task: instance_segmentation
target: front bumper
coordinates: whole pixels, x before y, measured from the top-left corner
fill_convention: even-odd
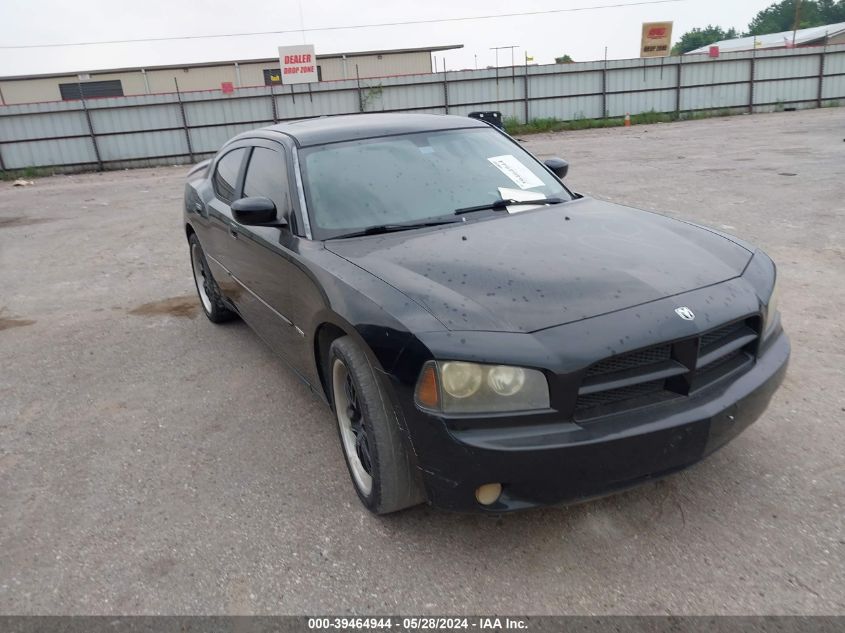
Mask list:
[[[444,419],[406,409],[406,419],[430,503],[448,510],[499,513],[537,506],[571,503],[618,491],[690,466],[733,439],[761,415],[785,374],[790,352],[788,337],[781,331],[747,372],[737,378],[685,398],[609,416],[581,426],[570,421],[466,430],[452,430]],[[475,499],[475,490],[479,485],[496,482],[503,484],[503,493],[495,504],[483,507]]]

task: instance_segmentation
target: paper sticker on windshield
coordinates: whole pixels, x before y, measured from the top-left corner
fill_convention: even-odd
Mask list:
[[[528,189],[534,187],[538,187],[544,184],[531,170],[512,155],[503,155],[488,158],[489,161],[512,181],[521,189]]]
[[[528,201],[545,198],[544,193],[533,191],[528,191],[502,187],[498,187],[499,194],[503,200]],[[512,205],[507,207],[507,212],[513,214],[539,208],[544,205]]]

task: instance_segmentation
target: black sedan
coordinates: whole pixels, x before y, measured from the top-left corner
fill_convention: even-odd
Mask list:
[[[762,252],[733,236],[650,212],[594,200],[569,190],[562,182],[568,166],[562,159],[539,162],[506,134],[480,121],[456,116],[369,114],[284,123],[239,135],[189,174],[185,195],[184,223],[198,293],[206,316],[217,324],[239,315],[334,412],[345,459],[357,494],[371,512],[388,513],[425,501],[450,510],[495,512],[582,500],[618,490],[689,466],[731,440],[762,414],[785,372],[790,351],[777,308],[775,264]]]

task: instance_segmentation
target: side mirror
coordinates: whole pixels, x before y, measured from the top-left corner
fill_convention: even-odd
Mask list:
[[[556,176],[562,180],[565,178],[568,172],[569,164],[568,162],[560,158],[555,157],[545,160],[544,163]]]
[[[271,199],[264,197],[249,197],[242,198],[234,202],[231,207],[235,220],[244,225],[259,225],[263,224],[286,225],[288,221],[284,218],[277,218],[277,212],[275,204]]]

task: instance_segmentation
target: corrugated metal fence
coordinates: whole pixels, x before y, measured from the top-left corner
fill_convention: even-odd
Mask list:
[[[834,105],[845,98],[845,45],[822,48],[806,48],[724,54],[718,58],[698,56],[621,60],[452,72],[361,80],[325,82],[308,86],[243,88],[228,96],[217,90],[0,106],[0,171],[38,166],[66,169],[102,169],[193,162],[213,154],[225,141],[240,132],[284,120],[367,111],[409,111],[465,115],[474,110],[498,110],[521,121],[550,117],[562,120],[614,117],[650,111],[669,113],[729,109],[764,111],[787,107],[801,108]]]

